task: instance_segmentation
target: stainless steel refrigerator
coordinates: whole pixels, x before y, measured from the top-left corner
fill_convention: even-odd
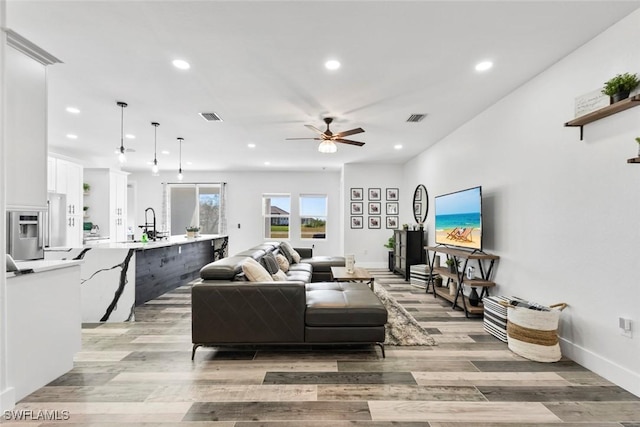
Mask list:
[[[44,258],[44,227],[43,222],[44,212],[35,210],[33,211],[21,210],[19,211],[7,211],[7,243],[6,247],[7,253],[17,260],[35,260]]]
[[[48,210],[45,216],[45,240],[44,238],[45,247],[59,247],[66,246],[66,236],[67,232],[66,221],[66,195],[58,193],[48,193]]]

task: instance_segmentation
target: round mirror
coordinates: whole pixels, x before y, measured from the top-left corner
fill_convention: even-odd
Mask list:
[[[414,218],[417,223],[422,224],[426,221],[429,206],[428,193],[426,187],[421,184],[416,187],[414,192],[413,201],[413,206]]]

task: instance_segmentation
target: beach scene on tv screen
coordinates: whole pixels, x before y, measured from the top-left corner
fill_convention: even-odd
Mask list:
[[[482,249],[481,238],[482,235],[481,230],[481,198],[480,187],[476,187],[471,189],[436,197],[435,202],[435,215],[436,243],[463,247],[467,248],[478,249]]]

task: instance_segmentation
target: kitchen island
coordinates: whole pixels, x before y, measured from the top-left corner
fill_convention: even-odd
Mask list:
[[[82,319],[83,323],[135,321],[135,307],[185,284],[198,277],[201,267],[213,261],[227,256],[228,237],[224,235],[202,235],[193,239],[181,235],[155,241],[107,243],[86,245],[82,248],[49,248],[45,250],[45,259],[80,259],[84,261],[81,268],[81,293]]]

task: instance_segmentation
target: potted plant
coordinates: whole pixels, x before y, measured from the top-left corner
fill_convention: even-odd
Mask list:
[[[638,144],[638,155],[640,158],[640,137],[636,137],[635,140]]]
[[[409,229],[409,225],[407,224],[403,224],[403,228],[404,230],[408,230]]]
[[[602,89],[602,93],[611,97],[612,103],[618,102],[624,99],[628,98],[630,92],[637,87],[640,82],[636,74],[625,73],[623,74],[619,74],[607,81]]]
[[[88,194],[90,191],[90,184],[86,183],[83,183],[83,190],[84,194]]]
[[[382,245],[385,247],[389,249],[388,256],[388,265],[389,271],[393,271],[394,269],[394,256],[395,242],[395,238],[393,234],[388,240],[386,244]]]
[[[446,264],[448,267],[450,272],[453,273],[458,273],[459,261],[459,260],[453,258],[449,258],[446,260]]]
[[[88,217],[88,211],[89,207],[87,206],[83,206],[84,216],[85,218]]]
[[[187,236],[189,238],[193,238],[197,237],[200,229],[200,227],[196,226],[188,226],[187,228],[186,226]]]

